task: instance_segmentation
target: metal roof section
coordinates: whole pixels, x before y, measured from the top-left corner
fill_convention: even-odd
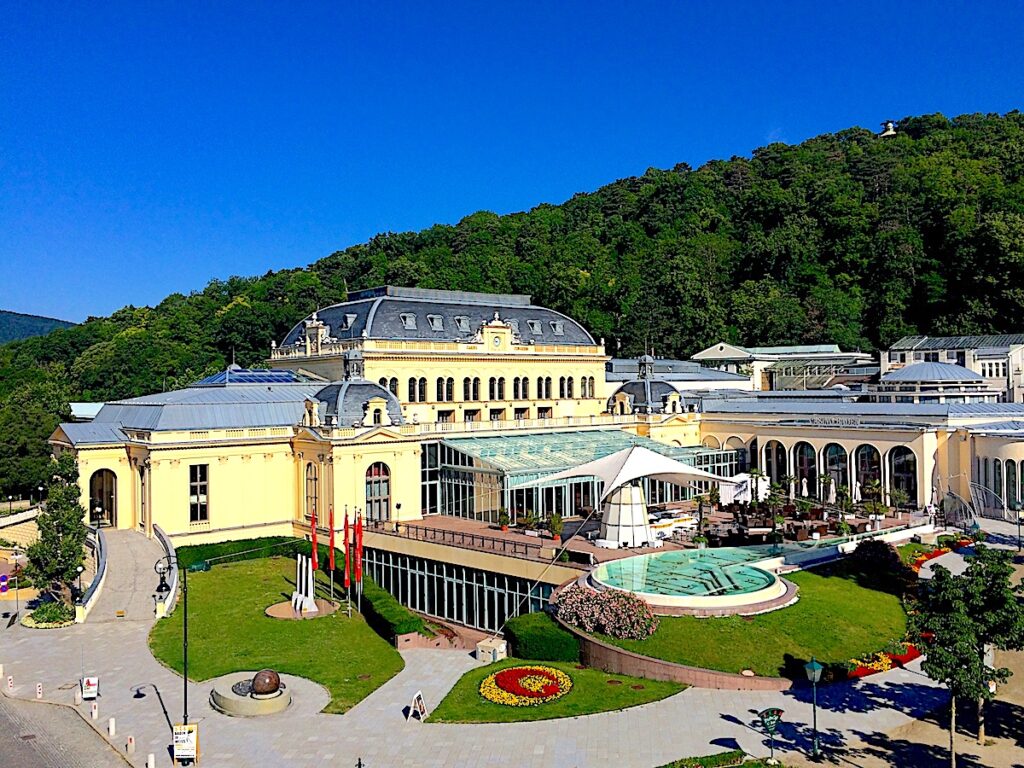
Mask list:
[[[384,286],[350,294],[350,300],[323,308],[316,312],[317,319],[328,326],[330,338],[338,340],[357,339],[467,341],[473,338],[482,325],[492,321],[496,315],[510,325],[523,343],[570,344],[595,345],[593,337],[576,321],[554,310],[533,305],[529,295],[479,293]],[[303,343],[305,323],[313,319],[311,315],[290,329],[281,347]]]
[[[959,350],[990,348],[1000,348],[1005,349],[1012,345],[1024,344],[1024,334],[995,334],[993,335],[937,336],[920,335],[903,337],[889,348],[894,351]]]
[[[641,446],[695,467],[696,457],[703,453],[715,453],[714,450],[698,447],[673,447],[619,430],[592,430],[573,432],[556,432],[542,434],[457,438],[443,440],[444,444],[478,460],[483,463],[510,476],[517,476],[522,482],[610,455],[631,446]]]
[[[668,381],[748,381],[749,377],[703,366],[696,362],[679,360],[654,358],[653,371],[656,377]],[[634,380],[639,376],[640,362],[638,358],[614,358],[606,362],[606,381],[622,382]]]
[[[316,394],[316,398],[323,404],[322,416],[333,416],[339,426],[361,425],[365,417],[365,405],[372,398],[380,398],[386,401],[386,408],[391,424],[405,424],[399,401],[391,392],[375,383],[360,379],[333,383],[323,388]]]
[[[1003,437],[1012,437],[1018,439],[1024,440],[1024,420],[1008,420],[1010,421],[989,422],[981,424],[968,425],[966,429],[974,434],[981,435],[997,435]]]
[[[105,403],[101,402],[73,402],[69,403],[72,419],[76,421],[91,421],[98,413]]]
[[[974,382],[983,381],[983,377],[979,374],[964,367],[948,363],[930,362],[921,362],[912,364],[886,373],[881,378],[882,383],[897,382],[963,382],[970,381]]]
[[[112,424],[89,422],[81,423],[71,422],[58,425],[73,446],[105,444],[122,444],[128,439],[116,424]]]
[[[759,355],[789,355],[812,354],[856,354],[854,353],[843,353],[837,344],[818,344],[814,345],[788,345],[774,346],[746,347],[747,351]]]

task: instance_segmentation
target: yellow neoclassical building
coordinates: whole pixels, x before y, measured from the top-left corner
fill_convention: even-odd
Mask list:
[[[314,512],[322,529],[332,508],[339,528],[344,514],[361,513],[369,524],[365,566],[382,583],[415,609],[491,631],[506,617],[543,600],[554,586],[574,576],[581,565],[552,565],[543,541],[491,541],[489,531],[504,511],[510,518],[578,515],[595,507],[601,490],[594,477],[535,484],[544,477],[638,443],[726,478],[759,467],[780,484],[792,478],[795,493],[827,500],[829,486],[863,490],[877,482],[888,499],[921,509],[951,493],[997,514],[1024,499],[1024,405],[1011,403],[946,403],[860,402],[867,397],[851,391],[755,392],[719,372],[658,374],[673,367],[646,356],[636,361],[611,361],[602,344],[571,318],[531,303],[530,297],[384,287],[355,294],[300,321],[270,352],[268,369],[229,369],[185,388],[104,404],[92,421],[61,424],[50,439],[55,452],[74,451],[79,463],[82,500],[93,523],[154,534],[157,526],[178,545],[277,535],[306,536]],[[684,499],[703,489],[646,482],[647,499],[654,504]],[[915,386],[931,387],[923,370]]]

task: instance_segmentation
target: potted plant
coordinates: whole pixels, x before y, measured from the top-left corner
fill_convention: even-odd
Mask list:
[[[708,540],[706,536],[702,534],[696,534],[692,539],[698,550],[704,550],[707,546]]]
[[[716,508],[720,508],[721,502],[721,496],[719,487],[717,483],[711,485],[708,496],[711,504]]]
[[[547,524],[548,529],[552,536],[552,538],[556,543],[560,543],[564,523],[560,514],[556,512],[553,512],[550,517]]]
[[[509,527],[510,518],[506,510],[503,508],[499,510],[498,520],[501,532],[507,532]]]

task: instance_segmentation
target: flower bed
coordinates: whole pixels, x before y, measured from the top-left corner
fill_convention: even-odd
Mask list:
[[[848,663],[847,677],[851,679],[864,677],[879,672],[889,671],[894,666],[901,667],[923,655],[912,643],[900,642],[885,650],[876,652],[866,659],[851,659]]]
[[[545,666],[518,666],[506,668],[486,677],[480,684],[479,692],[486,700],[507,706],[520,707],[537,706],[560,698],[572,689],[572,679],[566,673],[554,668]]]
[[[912,570],[916,573],[919,573],[923,565],[930,560],[971,545],[973,542],[969,539],[961,539],[954,542],[949,546],[938,547],[930,551],[917,555],[911,565]]]
[[[659,627],[659,619],[645,601],[632,593],[613,590],[598,592],[574,584],[559,595],[557,605],[558,616],[564,621],[589,633],[596,632],[620,639],[642,640],[652,635]]]

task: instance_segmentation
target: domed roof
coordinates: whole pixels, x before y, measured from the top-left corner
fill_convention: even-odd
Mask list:
[[[983,381],[983,376],[962,366],[952,364],[933,362],[922,362],[912,364],[885,374],[881,379],[882,383],[897,382],[948,382]]]
[[[387,411],[391,424],[404,424],[400,402],[390,391],[369,380],[354,379],[329,384],[316,393],[315,398],[323,404],[320,418],[326,422],[328,416],[336,417],[337,426],[349,426],[362,423],[366,415],[366,406],[371,398],[383,398],[387,404]]]
[[[669,383],[658,379],[637,379],[622,384],[608,400],[608,410],[612,409],[616,397],[620,392],[629,395],[634,412],[642,412],[660,413],[664,412],[667,395],[678,394],[678,390]]]
[[[294,326],[283,340],[281,347],[302,343],[307,323],[320,322],[328,326],[328,337],[339,340],[365,338],[373,339],[458,341],[472,339],[483,325],[498,318],[512,327],[513,331],[523,343],[594,345],[594,339],[579,323],[554,310],[534,305],[528,295],[481,293],[387,286],[350,293],[348,301],[322,308]]]

